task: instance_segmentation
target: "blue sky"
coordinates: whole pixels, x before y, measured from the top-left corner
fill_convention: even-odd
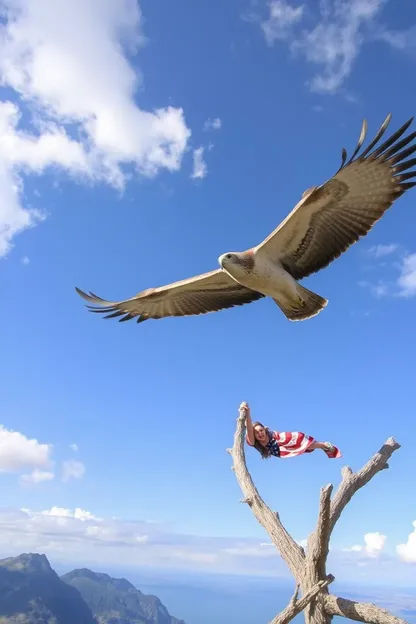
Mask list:
[[[263,496],[277,510],[295,539],[305,539],[314,526],[320,485],[339,482],[342,464],[357,469],[392,435],[402,444],[388,471],[381,474],[348,506],[332,537],[332,571],[346,577],[405,582],[414,571],[416,548],[414,488],[414,377],[416,278],[415,193],[403,197],[364,240],[304,284],[330,300],[325,312],[305,323],[289,323],[269,299],[213,315],[136,324],[104,321],[88,313],[74,290],[75,285],[113,300],[129,297],[141,290],[216,268],[219,254],[256,245],[285,217],[308,187],[325,182],[339,167],[342,146],[353,151],[364,116],[373,135],[390,110],[393,130],[413,115],[416,6],[404,0],[399,14],[389,0],[354,0],[347,12],[344,0],[308,3],[231,0],[213,12],[210,1],[167,3],[106,0],[58,1],[53,8],[44,0],[34,0],[28,13],[20,13],[21,0],[6,0],[1,42],[0,163],[0,274],[3,366],[1,404],[2,553],[40,549],[56,559],[107,564],[119,562],[206,571],[287,574],[282,564],[262,543],[269,540],[248,510],[237,503],[241,496],[225,449],[231,445],[239,402],[249,400],[254,415],[274,429],[302,431],[340,445],[344,458],[335,462],[318,453],[283,462],[262,462],[253,450],[247,452],[249,466]],[[380,547],[352,551],[369,533]]]

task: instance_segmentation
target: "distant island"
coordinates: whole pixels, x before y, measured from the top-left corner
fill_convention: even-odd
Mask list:
[[[166,608],[156,596],[143,594],[124,578],[117,579],[102,573],[96,573],[86,568],[74,570],[60,577],[54,572],[45,554],[30,553],[0,560],[0,624],[185,624],[184,621],[171,616]]]

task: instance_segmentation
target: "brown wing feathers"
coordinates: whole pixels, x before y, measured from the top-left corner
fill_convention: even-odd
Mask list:
[[[412,123],[414,118],[411,118],[404,124],[387,140],[380,146],[372,152],[371,151],[381,139],[385,132],[391,120],[392,115],[390,113],[386,118],[373,139],[367,147],[358,158],[355,158],[363,144],[367,133],[367,123],[365,119],[363,122],[359,140],[353,154],[346,164],[347,153],[344,147],[342,151],[342,162],[339,171],[354,162],[354,158],[357,162],[362,162],[366,159],[373,160],[378,160],[381,162],[388,162],[392,172],[398,182],[409,179],[416,176],[416,171],[411,172],[404,177],[400,176],[397,177],[396,174],[414,166],[416,162],[414,159],[399,163],[416,151],[416,144],[411,145],[408,149],[399,152],[416,138],[416,130],[398,142],[396,142],[406,131]],[[405,185],[402,192],[416,185],[416,182]]]
[[[341,165],[334,177],[314,192],[299,210],[308,210],[307,202],[322,201],[322,206],[311,218],[310,226],[295,250],[283,259],[283,264],[295,279],[301,279],[327,266],[361,237],[365,236],[397,198],[415,185],[416,170],[412,169],[416,164],[416,159],[408,159],[416,150],[416,131],[401,138],[412,123],[413,117],[404,124],[388,139],[378,147],[374,149],[384,134],[392,117],[388,115],[373,139],[364,151],[358,155],[367,134],[367,124],[364,119],[357,145],[351,157],[347,163],[347,151],[343,148]],[[324,201],[328,193],[328,202]]]
[[[76,287],[77,294],[94,305],[86,306],[91,312],[105,314],[104,319],[121,317],[118,322],[123,322],[137,317],[137,324],[151,318],[158,319],[169,316],[181,316],[198,315],[242,305],[247,304],[262,298],[262,294],[235,283],[229,286],[224,285],[217,288],[204,289],[203,286],[194,290],[163,295],[159,292],[146,291],[129,300],[118,302],[108,302],[91,292],[88,294]]]
[[[360,153],[367,134],[367,120],[363,121],[357,144],[349,160],[347,152],[343,147],[340,167],[334,176],[322,186],[309,188],[302,196],[303,201],[258,248],[272,246],[284,268],[296,279],[301,279],[325,267],[338,257],[361,237],[366,235],[396,199],[416,184],[416,158],[409,158],[416,150],[416,131],[404,136],[413,120],[413,116],[385,141],[378,146],[391,120],[389,113],[368,146]],[[77,293],[92,305],[87,306],[91,312],[105,313],[104,318],[118,318],[121,322],[137,318],[138,324],[150,318],[197,315],[242,305],[260,299],[263,295],[236,283],[224,273],[219,270],[162,287],[143,291],[131,299],[117,302],[106,301],[92,293],[87,294],[76,287]]]

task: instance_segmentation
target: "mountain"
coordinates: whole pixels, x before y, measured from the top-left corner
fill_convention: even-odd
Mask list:
[[[143,594],[124,578],[117,579],[101,573],[96,573],[88,569],[78,569],[59,577],[51,567],[46,555],[29,553],[14,557],[0,560],[0,624],[186,624],[170,615],[166,608],[156,596]]]
[[[170,615],[166,608],[156,596],[143,594],[124,578],[118,579],[113,578],[106,574],[93,572],[88,569],[78,569],[62,576],[61,580],[78,591],[97,619],[100,624],[184,624],[184,622]]]
[[[75,624],[98,624],[92,612],[77,590],[61,580],[51,567],[45,555],[29,553],[12,558],[0,560],[0,624]]]

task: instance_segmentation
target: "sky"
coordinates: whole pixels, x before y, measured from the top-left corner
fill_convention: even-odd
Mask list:
[[[334,530],[327,569],[339,579],[407,585],[416,572],[416,507],[414,495],[414,374],[416,291],[415,192],[404,195],[367,236],[327,268],[303,283],[330,301],[321,315],[302,323],[289,323],[270,299],[206,316],[121,324],[88,313],[74,286],[113,300],[130,297],[140,291],[217,268],[218,255],[260,243],[292,209],[307,188],[324,183],[339,168],[342,146],[353,151],[365,116],[372,137],[388,113],[392,112],[391,132],[415,114],[416,6],[411,0],[401,0],[399,12],[392,0],[324,0],[314,2],[233,0],[214,6],[207,0],[198,3],[122,0],[2,0],[0,31],[0,256],[1,322],[0,471],[2,502],[0,509],[0,555],[9,556],[25,551],[45,552],[53,562],[105,567],[121,563],[154,569],[285,577],[289,575],[264,531],[241,500],[226,448],[231,446],[240,402],[249,401],[255,418],[280,431],[301,431],[340,446],[343,459],[330,461],[320,451],[285,461],[263,461],[253,449],[247,449],[248,466],[262,495],[297,541],[304,541],[315,525],[320,486],[339,483],[344,464],[357,471],[391,435],[401,444],[389,466],[353,498]]]

